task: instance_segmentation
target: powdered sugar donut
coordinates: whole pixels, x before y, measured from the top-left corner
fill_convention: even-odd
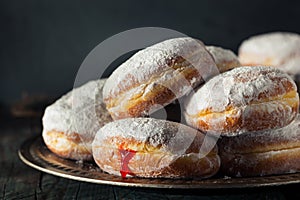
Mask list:
[[[150,110],[154,111],[161,107],[166,105],[188,93],[194,87],[200,84],[203,80],[220,73],[212,57],[205,48],[205,46],[199,41],[189,37],[180,38],[170,39],[159,43],[142,50],[137,53],[116,69],[108,79],[104,87],[103,92],[104,101],[108,110],[114,119],[143,116],[148,115]]]
[[[222,48],[221,47],[211,46],[206,46],[206,48],[210,53],[212,55],[217,66],[221,73],[237,67],[241,66],[240,62],[239,62],[238,58],[231,50]]]
[[[92,159],[92,152],[91,144],[97,131],[106,123],[112,121],[112,120],[109,114],[106,110],[105,106],[102,100],[102,89],[106,79],[98,80],[91,81],[75,89],[63,96],[54,103],[46,108],[42,121],[43,121],[43,138],[45,143],[50,150],[61,157],[77,160],[88,160]]]
[[[230,176],[259,176],[275,174],[290,173],[300,171],[300,115],[298,115],[295,121],[285,127],[277,129],[246,133],[235,137],[223,137],[219,142],[219,146],[223,173]]]
[[[299,98],[296,85],[289,75],[273,67],[240,67],[219,75],[211,79],[194,93],[189,96],[185,103],[185,118],[188,124],[201,130],[207,132],[216,132],[225,135],[238,135],[244,132],[272,129],[286,126],[295,118],[298,112],[299,104]]]
[[[239,59],[242,65],[261,65],[272,66],[277,67],[289,74],[296,74],[300,73],[300,35],[295,33],[279,32],[275,32],[271,33],[268,33],[251,37],[243,42],[239,48],[239,54],[238,52]]]
[[[217,173],[220,163],[216,143],[216,139],[212,137],[206,136],[202,133],[194,129],[179,123],[151,118],[128,118],[115,121],[107,124],[99,130],[95,137],[93,144],[93,153],[94,159],[98,166],[105,172],[119,176],[125,177],[132,176],[152,178],[206,178],[212,176]]]
[[[282,70],[288,73],[289,74],[296,80],[295,77],[295,75],[300,75],[300,55],[297,57],[295,57],[290,59],[283,64],[280,68]]]

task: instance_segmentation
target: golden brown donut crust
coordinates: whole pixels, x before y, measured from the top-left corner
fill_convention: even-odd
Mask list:
[[[300,171],[300,116],[299,113],[295,121],[283,128],[267,130],[263,131],[246,133],[235,137],[222,137],[218,142],[219,149],[221,160],[222,172],[227,175],[234,176],[260,176],[264,175],[288,173]]]
[[[297,115],[299,107],[299,98],[297,92],[297,88],[293,80],[286,74],[272,67],[241,67],[217,76],[212,79],[187,99],[185,106],[185,117],[188,124],[205,132],[216,132],[225,135],[238,135],[245,132],[262,130],[283,127],[291,123]]]
[[[241,65],[237,56],[230,50],[215,46],[206,46],[206,48],[212,56],[220,72],[221,73],[225,72],[231,69],[241,66]]]
[[[69,159],[80,160],[92,160],[92,156],[91,152],[87,147],[85,143],[82,143],[81,136],[77,133],[65,134],[67,133],[56,131],[48,131],[43,134],[43,138],[45,143],[49,150],[50,150],[54,153],[60,157]]]
[[[235,154],[235,153],[239,154],[258,153],[277,150],[289,149],[296,148],[300,148],[300,115],[298,114],[297,118],[290,124],[284,127],[276,129],[271,129],[262,131],[252,132],[245,133],[234,137],[227,137],[225,136],[218,140],[218,145],[221,150],[219,151]]]
[[[102,89],[107,79],[99,79],[97,80],[92,80],[79,87],[75,88],[64,95],[55,102],[46,108],[42,120],[43,128],[42,135],[46,144],[51,151],[62,157],[77,160],[91,160],[92,154],[91,144],[96,133],[103,125],[113,120],[112,119],[107,111],[103,102],[102,93]]]
[[[186,38],[178,38],[167,40],[149,47],[137,53],[116,69],[108,79],[103,92],[104,101],[109,112],[114,119],[120,119],[128,117],[136,117],[145,116],[156,109],[156,105],[166,106],[176,99],[181,97],[186,94],[199,84],[203,82],[203,76],[208,77],[216,74],[218,69],[212,57],[201,42],[188,37]]]
[[[206,151],[209,145],[202,147],[204,141],[205,135],[187,126],[173,122],[162,120],[158,120],[150,118],[130,118],[123,120],[119,120],[108,124],[102,128],[97,134],[93,143],[93,156],[95,161],[101,169],[109,173],[120,176],[122,170],[123,156],[120,150],[124,150],[127,152],[134,152],[128,163],[128,174],[139,177],[150,178],[205,178],[213,176],[219,169],[220,163],[217,146],[212,143],[214,146],[207,153]],[[211,142],[216,141],[210,137],[205,142]],[[203,156],[199,151],[206,152]]]
[[[128,165],[131,171],[135,173],[133,174],[138,177],[151,178],[205,178],[210,177],[218,172],[219,168],[219,160],[216,148],[203,158],[199,159],[198,155],[199,151],[199,146],[194,144],[198,143],[195,140],[185,155],[178,156],[175,160],[170,162],[173,158],[171,152],[169,159],[164,157],[168,156],[161,152],[157,149],[152,146],[146,145],[148,151],[137,151],[133,157],[130,161]],[[109,166],[117,171],[120,171],[121,161],[121,157],[119,149],[111,147],[112,148],[102,148],[101,157],[110,157],[110,155],[115,155],[114,159],[98,159],[100,156],[95,153],[94,158],[95,161],[100,167],[105,165]],[[140,143],[137,141],[127,141],[127,139],[121,138],[123,139],[118,138],[117,141],[124,141],[132,147],[140,145],[145,145]],[[147,169],[156,169],[158,164],[164,167],[160,169],[152,170]],[[103,141],[107,144],[111,141]]]
[[[163,85],[157,84],[152,84],[151,92],[145,93],[146,87],[150,85],[155,82],[152,78],[146,83],[144,83],[145,86],[141,89],[139,93],[137,93],[129,99],[127,100],[126,104],[125,109],[116,110],[114,109],[111,113],[110,111],[111,116],[115,119],[120,119],[130,117],[138,117],[147,113],[150,108],[155,105],[165,105],[172,102],[177,97],[173,92],[178,93],[182,87],[181,83],[184,82],[201,79],[199,73],[195,68],[191,67],[187,67],[181,71],[177,76],[174,75],[173,79],[164,82]],[[108,109],[119,106],[123,102],[127,95],[132,96],[125,91],[119,95],[119,97],[111,98],[106,98],[104,102],[110,102],[106,104]],[[178,66],[173,66],[173,70],[177,70]],[[183,63],[183,58],[179,58],[177,62],[182,61]],[[133,84],[133,87],[138,87],[138,84]],[[160,78],[160,75],[156,76]],[[172,87],[172,90],[168,89]],[[127,89],[130,91],[130,89],[126,88]]]
[[[225,153],[220,153],[221,159],[221,169],[220,171],[224,174],[229,176],[240,177],[261,176],[278,174],[293,173],[300,171],[300,148],[292,148],[290,149],[286,149],[282,150],[272,151],[261,153],[235,154]]]

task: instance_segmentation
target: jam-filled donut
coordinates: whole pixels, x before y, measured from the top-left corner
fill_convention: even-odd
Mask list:
[[[185,118],[188,124],[202,131],[226,135],[237,135],[245,132],[254,131],[284,127],[294,120],[298,112],[299,104],[299,98],[296,85],[289,75],[273,67],[267,67],[240,67],[219,75],[211,79],[194,93],[189,96],[185,103]]]
[[[54,103],[46,108],[42,121],[43,121],[43,131],[42,136],[47,147],[54,153],[61,157],[76,160],[92,160],[92,149],[91,144],[97,131],[105,124],[112,121],[110,115],[106,110],[105,106],[102,100],[102,89],[105,82],[105,78],[100,80],[90,81],[82,86],[74,89],[70,92],[63,96]]]
[[[215,46],[206,46],[206,48],[213,57],[214,60],[220,72],[224,72],[237,67],[241,66],[237,56],[230,50]]]
[[[104,171],[111,174],[124,177],[123,178],[132,176],[150,178],[205,178],[213,176],[219,170],[220,162],[217,149],[216,139],[212,137],[206,136],[202,133],[192,128],[179,123],[151,118],[128,118],[115,121],[107,124],[98,131],[93,142],[93,157],[98,166]]]
[[[221,170],[223,174],[230,176],[261,176],[275,174],[291,173],[300,171],[300,116],[297,116],[296,120],[290,124],[282,128],[277,129],[246,133],[235,137],[223,137],[219,142],[219,150],[221,158]]]
[[[103,96],[105,104],[113,119],[118,119],[130,117],[148,116],[150,111],[155,111],[160,107],[168,104],[188,93],[194,87],[200,84],[203,80],[219,73],[219,71],[212,57],[203,44],[199,41],[189,37],[186,37],[167,40],[154,45],[140,51],[134,55],[114,71],[108,79],[103,90]]]
[[[238,56],[240,61],[242,65],[259,65],[272,66],[277,67],[289,74],[300,74],[300,35],[295,33],[279,32],[273,32],[259,35],[251,37],[243,42],[239,48]]]

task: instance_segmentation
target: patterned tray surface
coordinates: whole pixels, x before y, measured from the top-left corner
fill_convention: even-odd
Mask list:
[[[271,176],[261,177],[241,178],[219,177],[215,177],[203,180],[190,180],[158,179],[128,178],[125,179],[105,173],[98,168],[95,163],[89,162],[77,162],[60,158],[49,151],[43,142],[41,136],[37,136],[29,139],[23,143],[18,153],[21,160],[26,164],[38,170],[54,175],[75,180],[88,182],[92,183],[112,185],[120,186],[135,187],[160,188],[169,188],[192,189],[209,189],[232,188],[244,188],[268,186],[285,185],[287,184],[300,183],[300,173]]]

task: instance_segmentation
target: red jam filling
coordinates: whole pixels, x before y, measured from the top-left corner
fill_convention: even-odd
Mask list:
[[[128,149],[124,149],[122,144],[121,146],[120,144],[119,151],[121,155],[121,166],[120,173],[122,177],[122,178],[126,178],[127,174],[128,175],[134,176],[134,172],[133,174],[128,166],[129,162],[132,159],[136,153],[136,151]]]

